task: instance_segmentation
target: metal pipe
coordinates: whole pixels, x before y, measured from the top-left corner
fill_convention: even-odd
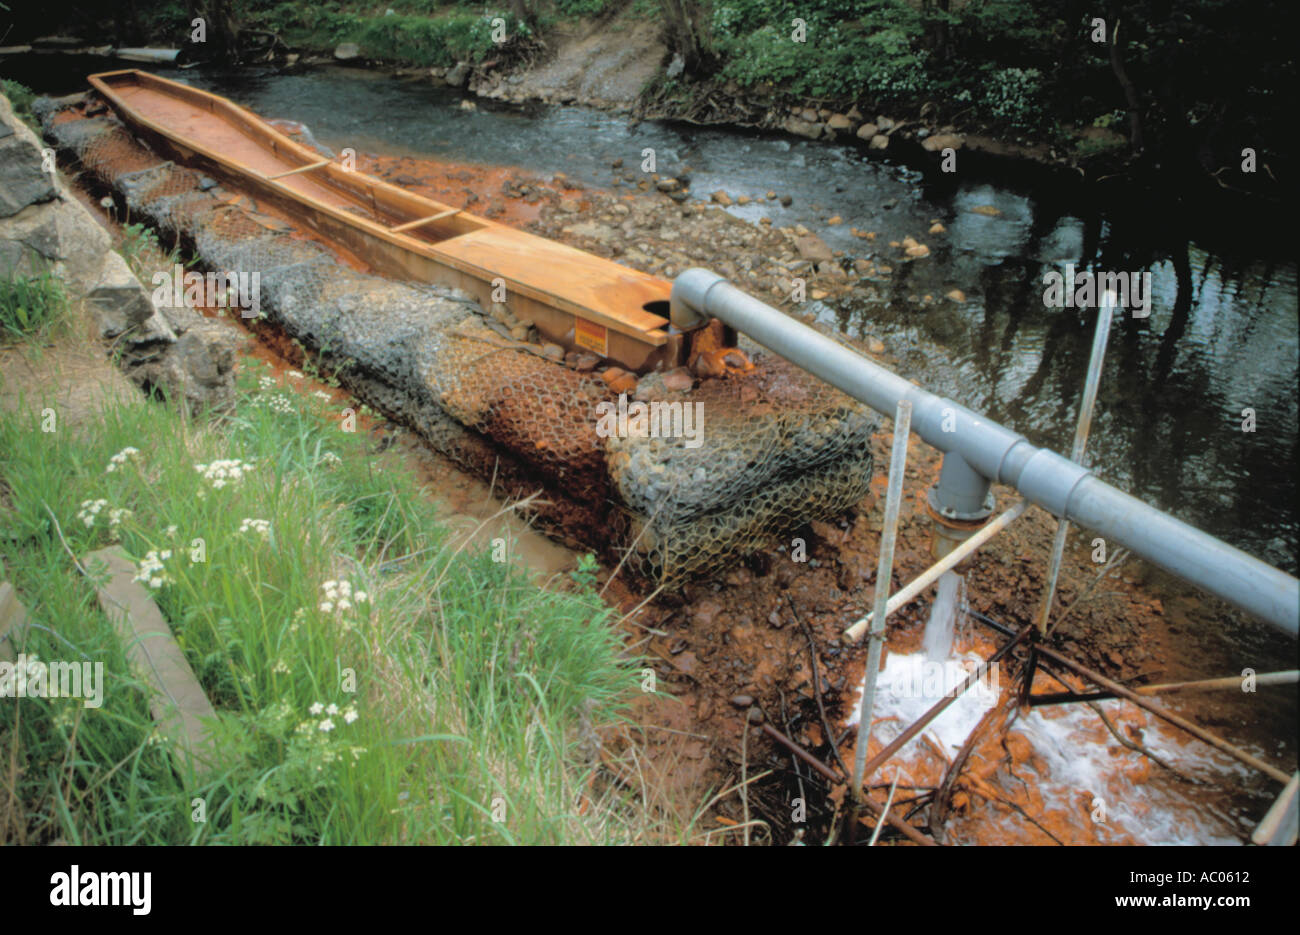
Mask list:
[[[874,707],[874,700],[882,653],[898,521],[902,498],[903,477],[905,473],[912,407],[908,400],[900,400],[896,410],[885,513],[875,586],[873,622],[870,633],[866,675],[860,706],[852,787],[855,798],[860,797],[863,768],[865,763]]]
[[[1021,500],[984,527],[889,598],[885,613],[886,617],[911,601],[944,573],[959,564],[986,542],[1025,512],[1028,506],[1028,501]],[[874,611],[847,629],[845,635],[856,642],[876,616]]]
[[[1300,581],[1110,486],[1083,467],[1049,450],[1037,448],[1022,436],[955,402],[931,393],[745,293],[708,270],[696,268],[682,272],[674,281],[670,310],[673,322],[679,329],[707,316],[716,317],[774,352],[882,413],[892,412],[901,399],[913,403],[913,427],[920,438],[949,457],[955,454],[986,480],[1014,487],[1031,502],[1131,549],[1135,554],[1260,618],[1295,638],[1300,630]]]

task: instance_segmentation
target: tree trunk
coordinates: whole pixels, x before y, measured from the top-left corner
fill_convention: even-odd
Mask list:
[[[1144,147],[1140,96],[1127,74],[1121,56],[1118,42],[1120,22],[1117,20],[1111,33],[1109,49],[1111,67],[1124,93],[1129,112],[1131,148],[1137,153],[1141,153]]]
[[[702,56],[694,13],[690,0],[660,0],[665,19],[665,26],[671,49],[682,55],[687,75],[697,73],[702,61]]]

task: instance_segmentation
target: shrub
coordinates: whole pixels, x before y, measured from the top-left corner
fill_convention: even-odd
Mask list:
[[[1012,68],[994,69],[985,80],[982,104],[984,111],[991,119],[1004,122],[1017,129],[1028,130],[1042,129],[1051,122],[1042,104],[1042,75],[1037,69]]]

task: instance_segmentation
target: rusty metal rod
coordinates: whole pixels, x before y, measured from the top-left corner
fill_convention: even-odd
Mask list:
[[[789,751],[815,769],[828,781],[838,784],[843,783],[844,779],[836,774],[831,768],[808,752],[792,740],[765,722],[762,726],[763,731],[772,739],[786,747]],[[923,846],[937,846],[935,842],[925,836],[914,827],[891,814],[886,814],[885,819],[890,825],[916,843]],[[879,816],[882,812],[881,807],[868,797],[864,796],[861,802]]]
[[[1037,649],[1040,654],[1092,681],[1099,686],[1141,707],[1162,719],[1182,729],[1208,744],[1233,757],[1285,785],[1291,778],[1289,774],[1257,758],[1200,727],[1192,722],[1157,705],[1141,695],[1070,659],[1066,656],[1039,643]]]
[[[1026,626],[993,654],[964,680],[962,684],[956,687],[866,763],[862,776],[868,779],[874,771],[882,765],[981,678],[987,669],[998,662],[1017,645],[1034,628],[1032,624]]]

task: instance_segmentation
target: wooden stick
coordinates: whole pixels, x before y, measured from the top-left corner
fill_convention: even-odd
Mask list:
[[[889,598],[885,613],[887,617],[912,600],[944,573],[959,564],[995,535],[1024,513],[1029,501],[1022,500],[987,524],[976,533]],[[874,611],[846,629],[846,637],[856,641],[865,633],[874,616]]]
[[[423,218],[407,222],[389,229],[389,233],[396,233],[401,232],[427,224],[453,215],[459,213],[461,209],[450,209],[439,213]]]
[[[275,180],[316,169],[329,164],[331,160],[325,159],[290,170],[266,177],[268,181]]]

